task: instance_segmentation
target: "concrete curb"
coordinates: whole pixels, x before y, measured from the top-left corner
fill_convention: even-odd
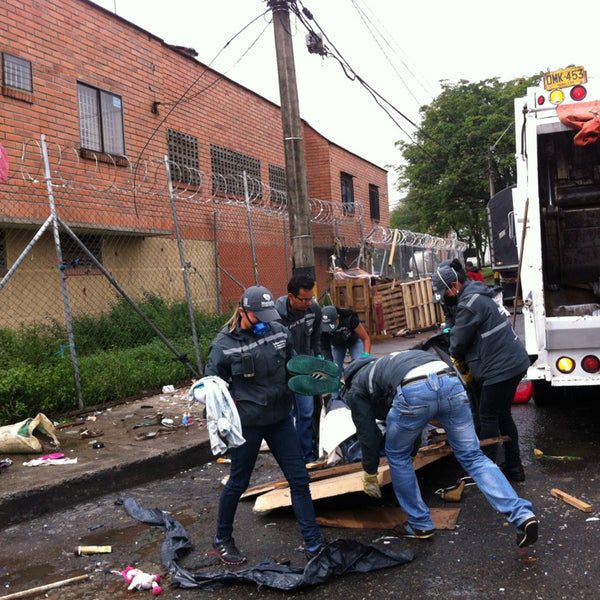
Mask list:
[[[67,508],[78,503],[172,475],[184,469],[200,466],[213,459],[209,441],[205,440],[197,445],[187,446],[179,450],[169,450],[150,457],[124,462],[118,465],[97,469],[69,478],[61,480],[54,484],[42,485],[36,488],[24,490],[14,493],[5,493],[0,500],[0,527],[7,527],[47,513]],[[55,467],[40,467],[50,469]]]

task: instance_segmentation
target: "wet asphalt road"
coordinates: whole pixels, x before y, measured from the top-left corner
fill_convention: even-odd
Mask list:
[[[165,584],[164,599],[198,597],[225,598],[310,596],[316,598],[355,598],[405,596],[412,598],[496,598],[567,599],[599,597],[600,577],[598,545],[600,521],[585,521],[600,514],[600,409],[597,393],[588,398],[574,398],[561,406],[541,409],[532,404],[514,407],[528,479],[517,487],[520,494],[531,499],[542,524],[539,543],[530,551],[517,553],[514,530],[490,508],[476,488],[469,488],[460,504],[462,511],[455,532],[440,531],[432,541],[405,541],[417,554],[412,564],[370,574],[343,577],[323,586],[292,595],[258,589],[253,585],[238,585],[211,592],[180,590]],[[163,530],[134,522],[124,512],[114,494],[74,508],[6,529],[0,533],[0,594],[6,594],[86,572],[92,574],[92,580],[48,593],[48,597],[60,600],[130,598],[121,577],[110,572],[133,564],[152,572],[161,571],[159,555]],[[128,491],[130,495],[148,507],[158,507],[172,511],[187,528],[196,548],[182,563],[193,570],[216,564],[203,553],[209,547],[214,528],[221,478],[227,474],[227,466],[213,463]],[[291,559],[294,565],[303,565],[303,555],[295,549],[302,543],[290,510],[284,510],[261,517],[253,515],[250,503],[242,503],[238,511],[236,537],[252,565],[268,556]],[[461,472],[454,459],[448,457],[418,472],[426,501],[433,507],[444,504],[432,493],[438,487],[451,484]],[[591,503],[596,510],[589,515],[549,496],[550,488],[557,487]],[[341,499],[318,502],[317,509],[379,505],[362,494],[352,494]],[[327,530],[327,538],[354,537],[367,542],[388,532],[381,530]],[[73,547],[83,544],[112,544],[113,554],[82,557],[73,556]],[[253,482],[280,477],[269,455],[261,455]],[[566,461],[533,458],[533,448],[540,448],[548,455],[576,455],[584,460]],[[390,505],[395,501],[389,492],[382,501]],[[138,592],[149,597],[151,592]]]

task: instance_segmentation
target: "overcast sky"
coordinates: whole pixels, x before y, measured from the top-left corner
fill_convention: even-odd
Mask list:
[[[467,79],[473,81],[495,76],[508,79],[548,69],[554,70],[572,64],[585,66],[589,76],[600,75],[600,58],[596,31],[600,18],[600,0],[579,0],[568,5],[540,1],[508,0],[489,2],[478,0],[426,0],[407,2],[400,0],[302,0],[333,43],[360,76],[413,120],[418,120],[418,108],[440,92],[439,81]],[[393,144],[404,135],[360,85],[347,79],[336,62],[306,52],[304,27],[294,20],[292,24],[301,114],[316,129],[331,140],[381,166],[397,165],[401,157]],[[121,16],[171,43],[196,48],[200,62],[208,64],[227,41],[248,22],[267,8],[265,0],[94,0],[99,4]],[[219,56],[212,67],[243,85],[279,104],[279,96],[273,33],[267,16],[252,25]],[[392,204],[401,196],[395,189],[395,175],[390,173],[389,193]],[[264,33],[239,64],[231,68],[264,28]],[[576,13],[566,11],[570,5]]]

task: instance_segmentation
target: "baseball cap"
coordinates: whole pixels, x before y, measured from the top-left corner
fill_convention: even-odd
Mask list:
[[[279,319],[280,315],[276,309],[272,294],[268,289],[262,286],[251,286],[244,291],[240,303],[243,308],[253,311],[259,320],[266,323]]]
[[[337,310],[335,306],[327,306],[322,308],[322,314],[321,331],[324,333],[332,333],[336,329],[338,316]]]
[[[452,283],[458,280],[458,273],[451,265],[452,261],[448,260],[440,263],[432,275],[432,283],[434,292],[438,295],[443,296],[450,287]]]

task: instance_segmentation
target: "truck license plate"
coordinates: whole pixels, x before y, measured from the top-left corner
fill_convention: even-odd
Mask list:
[[[570,68],[549,72],[544,74],[544,88],[549,91],[551,90],[569,87],[587,82],[587,73],[583,67],[570,67]]]

